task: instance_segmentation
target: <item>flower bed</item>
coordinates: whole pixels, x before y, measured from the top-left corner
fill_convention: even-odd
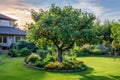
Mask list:
[[[87,67],[84,63],[83,61],[71,60],[66,60],[61,63],[51,58],[51,60],[48,59],[40,60],[39,56],[35,55],[37,54],[33,54],[31,55],[26,58],[25,57],[24,65],[27,67],[35,69],[48,71],[57,72],[77,72],[82,71],[86,69],[87,69]]]
[[[24,63],[25,66],[29,68],[40,70],[43,70],[51,72],[78,72],[83,71],[87,69],[87,67],[83,67],[79,69],[75,69],[71,70],[73,69],[69,70],[71,69],[66,70],[62,70],[52,69],[47,69],[38,67]]]

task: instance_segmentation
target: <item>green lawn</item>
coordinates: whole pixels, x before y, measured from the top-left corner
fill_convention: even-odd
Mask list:
[[[78,58],[79,60],[83,60],[90,68],[89,67],[86,71],[74,73],[59,73],[49,72],[37,70],[26,68],[23,64],[23,62],[24,58],[9,58],[3,57],[2,62],[2,64],[0,64],[0,80],[120,80],[120,58],[117,58],[114,62],[113,58],[105,57],[86,57]]]

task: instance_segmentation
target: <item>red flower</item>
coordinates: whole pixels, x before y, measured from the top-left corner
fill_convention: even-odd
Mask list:
[[[64,66],[65,69],[68,69],[68,66]]]
[[[50,69],[54,68],[52,66],[48,66],[49,70]]]

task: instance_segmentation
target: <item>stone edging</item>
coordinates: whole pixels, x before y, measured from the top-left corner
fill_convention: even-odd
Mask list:
[[[25,63],[24,64],[26,67],[35,69],[39,70],[43,70],[51,72],[78,72],[83,71],[87,69],[87,67],[84,67],[80,69],[67,70],[59,70],[51,69],[47,69],[36,67],[33,65],[29,65]]]

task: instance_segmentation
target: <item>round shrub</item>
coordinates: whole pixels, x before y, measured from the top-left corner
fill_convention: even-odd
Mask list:
[[[35,63],[35,62],[40,60],[40,56],[36,54],[34,54],[34,53],[26,57],[25,62],[27,63],[31,62],[29,63]]]
[[[23,48],[20,53],[21,56],[24,57],[25,57],[31,54],[31,51],[29,49],[25,48]]]
[[[19,56],[19,52],[20,53],[18,50],[14,49],[10,49],[7,54],[11,57],[15,57]]]

